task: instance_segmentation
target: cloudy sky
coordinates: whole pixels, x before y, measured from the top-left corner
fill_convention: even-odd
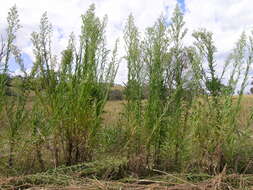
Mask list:
[[[38,27],[41,15],[46,11],[54,29],[53,38],[53,49],[57,55],[66,47],[69,35],[72,31],[78,35],[80,31],[81,14],[84,14],[91,3],[95,3],[97,15],[102,17],[106,14],[108,15],[107,38],[109,46],[113,44],[117,37],[121,37],[126,19],[131,12],[134,15],[136,23],[142,33],[146,27],[151,26],[158,17],[163,14],[169,19],[176,4],[179,3],[185,15],[186,26],[189,30],[186,43],[192,42],[191,32],[196,29],[204,27],[213,32],[216,45],[218,49],[217,62],[221,62],[232,48],[243,30],[250,30],[253,26],[253,7],[252,0],[11,0],[3,1],[0,7],[0,32],[3,33],[6,23],[6,18],[9,8],[15,4],[17,5],[20,17],[22,28],[19,33],[17,42],[19,46],[24,52],[23,56],[27,64],[33,60],[32,47],[30,39],[30,34],[38,29]],[[115,82],[120,83],[126,79],[125,66],[123,62]],[[11,68],[17,72],[15,67]]]

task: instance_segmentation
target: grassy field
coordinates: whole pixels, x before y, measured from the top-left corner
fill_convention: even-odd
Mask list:
[[[133,175],[126,178],[117,179],[121,172],[120,170],[127,163],[122,158],[118,161],[116,155],[111,159],[105,158],[97,162],[78,165],[77,166],[63,167],[58,168],[44,172],[30,175],[26,175],[18,177],[12,177],[8,178],[2,177],[0,181],[0,187],[3,189],[23,189],[27,188],[38,189],[64,189],[68,190],[77,189],[164,189],[173,190],[180,189],[184,190],[189,189],[224,189],[228,188],[235,189],[250,189],[253,185],[253,175],[237,174],[232,175],[224,169],[222,173],[216,176],[204,174],[186,174],[168,173],[158,170],[153,172],[152,177],[147,177],[142,178]],[[117,101],[107,101],[102,116],[102,124],[104,128],[115,126],[116,128],[124,111],[124,107],[126,104],[126,100],[119,100]],[[252,113],[253,103],[253,95],[245,95],[242,100],[242,104],[240,113],[237,119],[242,127],[247,125],[248,117]],[[29,104],[27,107],[28,111],[32,106],[32,97]],[[233,96],[234,101],[238,100],[238,96]],[[110,177],[106,176],[107,171],[111,175]],[[117,178],[113,177],[112,172]],[[251,164],[253,164],[249,162],[249,168]],[[146,100],[143,100],[145,105]],[[112,179],[109,182],[108,179]]]
[[[253,34],[242,33],[225,62],[218,67],[216,57],[217,51],[212,33],[206,29],[198,29],[192,33],[193,42],[190,46],[183,43],[188,30],[185,27],[184,16],[179,6],[175,7],[170,23],[162,16],[157,19],[153,26],[146,28],[145,35],[141,35],[134,21],[133,15],[129,15],[123,31],[124,55],[120,57],[118,52],[119,44],[117,40],[113,49],[108,49],[106,42],[106,29],[107,17],[97,17],[93,3],[82,17],[81,32],[78,37],[71,33],[67,47],[62,51],[60,59],[56,59],[51,45],[53,29],[46,12],[42,16],[38,30],[32,33],[31,40],[35,60],[31,65],[29,72],[25,69],[21,51],[16,44],[16,34],[20,28],[17,6],[12,7],[7,18],[7,32],[0,49],[0,189],[106,189],[183,189],[248,190],[253,188],[253,95],[244,95],[248,85],[253,61]],[[127,65],[127,79],[125,86],[113,85],[119,67],[123,59]],[[9,68],[13,57],[23,76],[11,76]]]
[[[112,125],[116,123],[119,119],[121,113],[123,113],[124,105],[127,102],[123,100],[119,100],[117,101],[108,101],[105,106],[103,117],[103,123],[105,126],[108,125]],[[240,113],[238,118],[237,119],[240,124],[241,122],[241,126],[247,126],[248,119],[252,112],[253,106],[253,95],[244,95],[242,99],[242,103]],[[233,98],[235,102],[238,98],[238,95],[233,97]],[[122,90],[122,86],[120,89]],[[145,102],[145,100],[142,101]],[[253,129],[253,124],[252,127]]]
[[[117,123],[121,114],[122,113],[124,108],[124,104],[127,102],[123,100],[119,100],[117,101],[108,101],[105,106],[104,113],[102,117],[103,119],[103,124],[106,126],[111,126]]]

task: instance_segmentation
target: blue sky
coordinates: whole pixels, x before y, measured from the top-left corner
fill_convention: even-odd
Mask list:
[[[107,36],[108,47],[112,48],[117,37],[121,40],[119,54],[122,55],[124,54],[122,42],[122,32],[126,19],[131,12],[134,15],[136,24],[142,35],[146,27],[151,26],[162,13],[170,18],[176,4],[179,3],[181,8],[184,12],[186,24],[188,31],[185,41],[186,45],[191,44],[193,40],[190,33],[199,28],[205,28],[214,33],[215,44],[218,50],[216,57],[217,66],[222,67],[224,60],[234,45],[243,30],[248,31],[253,28],[253,21],[252,0],[228,0],[224,1],[218,0],[210,0],[206,1],[202,0],[42,0],[9,0],[1,2],[0,11],[0,33],[3,34],[6,26],[6,18],[9,8],[15,4],[17,5],[20,17],[21,24],[23,27],[18,34],[17,44],[23,52],[23,56],[26,67],[29,68],[34,58],[30,36],[33,31],[37,31],[41,15],[46,11],[54,29],[52,39],[52,47],[59,60],[61,51],[66,47],[70,33],[73,32],[78,36],[80,33],[81,14],[84,14],[90,4],[95,3],[96,7],[96,12],[99,17],[103,17],[106,13],[108,15]],[[116,78],[116,83],[121,83],[126,80],[126,65],[123,61],[120,66],[118,74]],[[13,72],[20,73],[17,66],[13,64],[10,67]]]
[[[185,1],[183,0],[177,0],[180,5],[181,10],[185,11]]]
[[[30,55],[27,53],[22,53],[22,57],[26,68],[30,68],[32,64],[32,60],[31,55]],[[15,59],[13,58],[11,58],[10,63],[9,70],[10,68],[11,73],[14,73],[19,70],[19,66],[16,64],[15,63]],[[62,38],[63,40],[65,36],[64,33],[64,29],[62,27],[56,26],[54,27],[54,31],[55,29],[57,34],[58,32],[58,37],[61,41]],[[162,12],[166,15],[170,15],[171,10],[172,12],[172,7],[170,3],[169,6],[164,6],[164,8],[165,9],[161,10],[161,14]],[[185,10],[185,4],[184,0],[177,0],[178,4],[179,2],[180,7],[184,12]],[[122,24],[118,24],[118,29],[121,30]],[[16,1],[15,4],[17,3]],[[45,11],[47,11],[46,9]],[[22,14],[21,12],[20,14]],[[173,6],[174,8],[174,5]]]
[[[15,75],[15,72],[20,70],[20,67],[19,66],[15,61],[14,57],[11,57],[9,67],[9,71],[10,69],[11,74]],[[27,53],[22,53],[22,58],[25,68],[27,68],[27,69],[32,67],[32,61],[30,57]],[[22,73],[17,73],[20,74]]]

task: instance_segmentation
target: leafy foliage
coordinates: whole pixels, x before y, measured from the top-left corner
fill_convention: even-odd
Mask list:
[[[128,18],[124,30],[124,41],[125,53],[122,59],[118,59],[118,40],[113,50],[108,49],[105,36],[107,17],[99,18],[95,12],[95,6],[91,5],[82,17],[81,34],[78,38],[72,33],[67,46],[58,60],[52,50],[52,36],[53,28],[45,12],[42,16],[38,31],[32,33],[31,38],[35,60],[30,72],[27,72],[22,59],[22,51],[15,45],[17,32],[21,28],[16,7],[11,8],[7,18],[8,26],[0,47],[0,148],[1,152],[0,163],[1,174],[16,175],[41,171],[44,177],[40,180],[40,174],[28,177],[31,183],[39,183],[47,175],[48,184],[55,177],[61,182],[70,178],[63,175],[74,170],[85,176],[93,174],[115,178],[130,174],[145,175],[160,171],[218,174],[225,171],[239,173],[253,172],[252,161],[252,110],[244,112],[243,98],[249,75],[253,53],[253,36],[243,33],[225,62],[217,62],[216,57],[217,51],[212,33],[205,29],[200,29],[192,33],[194,41],[190,47],[184,43],[187,32],[182,11],[176,5],[170,24],[164,16],[160,16],[152,27],[147,28],[143,36],[139,31],[131,14]],[[110,124],[105,123],[112,118],[105,118],[105,106],[111,96],[117,99],[123,99],[121,114]],[[119,64],[123,59],[127,64],[128,76],[123,92],[112,88]],[[21,77],[11,77],[9,70],[9,62],[12,57],[23,73]],[[52,169],[57,167],[59,175],[55,176]],[[105,157],[111,156],[118,158],[107,161]],[[117,110],[111,110],[112,114],[116,114]],[[90,170],[83,170],[88,166]]]

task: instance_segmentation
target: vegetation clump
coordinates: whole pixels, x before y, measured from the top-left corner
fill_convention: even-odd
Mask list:
[[[216,60],[217,51],[212,33],[205,29],[198,29],[191,34],[194,41],[190,46],[184,43],[188,31],[185,27],[184,15],[177,5],[170,22],[163,16],[159,17],[153,26],[147,28],[144,34],[139,31],[131,14],[127,19],[123,37],[125,52],[123,57],[118,56],[118,39],[113,50],[108,49],[105,33],[107,20],[106,16],[102,19],[95,15],[95,6],[91,5],[82,17],[81,34],[78,38],[72,33],[67,46],[61,54],[61,59],[57,60],[52,49],[52,37],[53,28],[45,12],[42,16],[38,30],[30,35],[35,59],[28,73],[22,58],[22,51],[16,46],[16,32],[21,29],[16,6],[10,9],[7,19],[8,25],[0,49],[0,176],[11,178],[0,185],[6,188],[27,184],[38,185],[48,184],[57,185],[70,185],[74,180],[76,185],[83,184],[83,179],[94,178],[92,182],[103,188],[108,187],[108,182],[99,180],[129,180],[127,185],[134,187],[151,184],[173,189],[172,184],[183,183],[177,187],[183,189],[242,189],[252,185],[253,163],[253,150],[252,107],[251,98],[244,95],[249,76],[249,71],[253,61],[253,37],[243,32],[224,64]],[[124,87],[114,85],[114,80],[121,60],[127,63],[127,80]],[[17,64],[22,72],[22,76],[10,76],[9,64]],[[119,188],[123,185],[118,181],[113,184]],[[15,58],[15,63],[11,63],[11,58]],[[109,108],[113,104],[117,104],[117,107]],[[146,180],[138,179],[146,176]],[[162,181],[157,176],[163,177]]]

